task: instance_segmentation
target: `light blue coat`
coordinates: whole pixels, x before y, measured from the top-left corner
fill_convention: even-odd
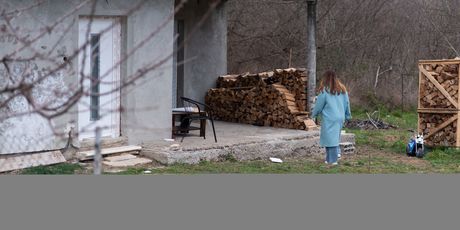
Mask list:
[[[349,98],[347,93],[343,94],[335,95],[328,93],[328,91],[322,91],[317,97],[315,106],[312,113],[312,117],[315,118],[320,115],[322,117],[321,121],[320,144],[323,147],[330,147],[339,146],[340,138],[340,133],[345,120],[351,119],[351,114],[350,107]]]

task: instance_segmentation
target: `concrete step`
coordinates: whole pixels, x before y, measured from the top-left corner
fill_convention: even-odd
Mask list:
[[[122,147],[102,148],[101,150],[101,154],[102,156],[116,154],[126,153],[137,154],[141,151],[142,147],[140,146],[120,146]],[[80,160],[88,160],[94,158],[95,151],[94,150],[90,150],[88,151],[81,151],[77,153],[77,158]]]
[[[147,164],[152,162],[152,160],[150,159],[138,157],[135,158],[126,160],[116,161],[103,161],[103,164],[112,167],[132,167],[138,165]]]
[[[107,161],[111,162],[124,161],[133,159],[137,158],[137,156],[130,154],[121,154],[123,155],[113,156],[105,157],[104,160]]]
[[[128,145],[128,140],[126,137],[122,137],[112,138],[105,137],[101,138],[101,148],[107,148],[118,147]],[[89,151],[94,149],[95,141],[94,137],[90,139],[84,139],[80,142],[79,151]]]

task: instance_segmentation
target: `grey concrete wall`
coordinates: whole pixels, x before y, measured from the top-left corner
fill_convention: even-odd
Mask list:
[[[172,59],[168,58],[159,68],[146,74],[143,80],[123,91],[121,103],[124,109],[121,118],[122,122],[121,131],[122,136],[128,136],[129,142],[133,144],[140,144],[144,141],[169,137],[170,126]],[[57,27],[51,32],[32,44],[32,48],[43,51],[50,51],[49,57],[57,61],[62,60],[63,55],[69,56],[78,46],[78,15],[89,15],[91,11],[91,6],[85,6],[65,19],[59,20],[63,15],[68,13],[82,1],[70,0],[48,0],[44,4],[17,15],[12,22],[14,26],[18,26],[22,35],[32,38],[41,33],[46,25],[50,25],[58,21]],[[130,50],[135,44],[165,21],[173,10],[173,1],[167,0],[148,0],[142,8],[131,15],[126,15],[127,11],[141,0],[110,0],[108,4],[104,1],[99,1],[93,14],[104,16],[124,16],[124,28],[122,28],[125,43],[124,50]],[[0,154],[57,149],[64,147],[66,141],[65,137],[54,135],[46,120],[37,115],[33,114],[4,120],[0,124]],[[156,62],[171,54],[173,47],[173,21],[169,21],[151,40],[147,41],[144,47],[130,58],[126,65],[122,66],[122,80],[135,73],[145,64]],[[78,83],[76,74],[78,65],[77,57],[70,60],[67,67],[57,72],[45,82],[35,88],[34,95],[42,101],[59,102],[59,98],[52,94],[53,89],[71,89]],[[20,75],[23,70],[29,67],[33,69],[33,77],[42,76],[53,64],[39,58],[27,62],[11,63],[11,67]],[[64,132],[68,123],[77,121],[77,110],[76,106],[67,113],[53,120],[52,125],[55,131]],[[19,42],[4,32],[0,32],[0,58],[21,46]],[[1,8],[14,9],[29,6],[36,2],[32,0],[0,0]],[[24,98],[19,98],[13,102],[10,108],[19,112],[27,111],[27,104]],[[0,67],[0,87],[5,86],[5,67]],[[16,57],[26,58],[32,56],[31,50],[27,49],[20,53]],[[0,18],[0,24],[5,23]]]
[[[141,144],[146,141],[169,138],[171,133],[172,74],[173,62],[172,56],[173,48],[173,34],[174,20],[169,20],[164,28],[138,52],[129,60],[127,70],[128,76],[134,74],[144,65],[151,63],[156,63],[164,59],[169,56],[165,63],[155,70],[147,74],[145,78],[123,92],[124,98],[121,105],[125,105],[126,112],[122,115],[122,135],[128,136],[129,144]],[[174,2],[169,0],[158,0],[151,1],[133,16],[127,18],[127,49],[129,50],[142,39],[147,36],[166,20],[173,10]]]
[[[193,31],[197,24],[203,17],[209,6],[209,1],[190,1],[184,10],[177,16],[185,21],[185,30],[187,42],[185,46],[185,57],[184,92],[184,96],[193,98],[204,103],[204,96],[209,89],[215,87],[217,77],[227,73],[227,19],[225,3],[221,4],[201,26]]]

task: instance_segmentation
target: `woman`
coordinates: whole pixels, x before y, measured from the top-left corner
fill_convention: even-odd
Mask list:
[[[323,76],[317,91],[318,94],[315,106],[312,113],[312,118],[316,118],[320,114],[322,118],[321,122],[320,143],[321,147],[326,147],[326,164],[338,165],[337,164],[338,155],[340,150],[339,146],[341,129],[345,121],[351,119],[350,105],[346,87],[338,80],[334,71],[326,71]]]

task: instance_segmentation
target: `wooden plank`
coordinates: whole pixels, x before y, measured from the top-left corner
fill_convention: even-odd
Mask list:
[[[285,86],[278,84],[272,84],[272,85],[276,90],[281,92],[284,93],[290,93],[290,92]]]
[[[419,71],[419,83],[418,100],[418,108],[421,108],[421,92],[422,78],[421,74],[423,74]],[[420,133],[421,133],[420,124],[420,115],[418,116],[417,127],[417,132]],[[419,68],[423,68],[424,67],[420,64],[419,63]]]
[[[419,60],[419,64],[434,64],[432,63],[439,64],[460,64],[460,59],[442,59],[438,60]]]
[[[296,114],[300,112],[298,108],[296,107],[298,106],[288,106],[288,108],[291,113],[292,114]]]
[[[104,148],[101,151],[101,155],[107,155],[119,153],[128,152],[137,152],[141,150],[143,148],[140,146],[120,146],[122,147]],[[79,156],[79,159],[82,160],[89,159],[93,157],[94,155],[94,150],[89,150],[91,151],[85,151],[77,153],[77,156]]]
[[[430,73],[420,66],[419,65],[419,69],[440,91],[454,106],[454,107],[458,108],[458,102],[455,102],[455,101],[449,94],[439,83]]]
[[[303,121],[306,126],[309,127],[315,127],[317,126],[315,122],[311,119],[307,119]]]
[[[291,114],[298,115],[309,115],[309,112],[305,111],[298,111],[300,112],[295,112]]]
[[[456,147],[459,147],[460,145],[460,119],[457,119],[456,136]],[[457,77],[459,77],[460,75],[460,65],[458,69],[458,73]],[[457,92],[459,88],[460,90],[460,78],[458,81],[458,87]],[[458,95],[458,102],[460,105],[460,95]],[[458,91],[457,93],[459,93]],[[458,114],[457,115],[458,117]]]
[[[236,90],[246,90],[251,89],[256,87],[250,86],[247,87],[228,87],[225,89]]]
[[[296,103],[292,101],[287,100],[285,101],[288,106],[296,107],[298,110]]]
[[[47,152],[28,154],[21,154],[1,156],[0,159],[0,172],[3,172],[32,167],[44,165],[48,165],[66,162],[66,160],[60,151],[51,151]]]
[[[296,101],[293,95],[291,94],[292,95],[287,94],[283,94],[283,99],[294,102]]]
[[[427,139],[433,135],[447,126],[453,122],[458,118],[458,115],[455,115],[444,122],[437,127],[427,135],[423,138],[426,139]]]
[[[419,86],[418,103],[418,108],[421,108],[421,92],[422,78],[422,74],[419,70]],[[420,128],[420,116],[418,116],[418,122],[417,127],[418,133],[421,133],[422,131]],[[420,64],[419,63],[419,68],[423,68],[424,67]]]
[[[416,112],[421,113],[432,113],[449,114],[457,114],[458,112],[458,110],[448,110],[434,109],[420,108],[416,110],[418,111]]]

